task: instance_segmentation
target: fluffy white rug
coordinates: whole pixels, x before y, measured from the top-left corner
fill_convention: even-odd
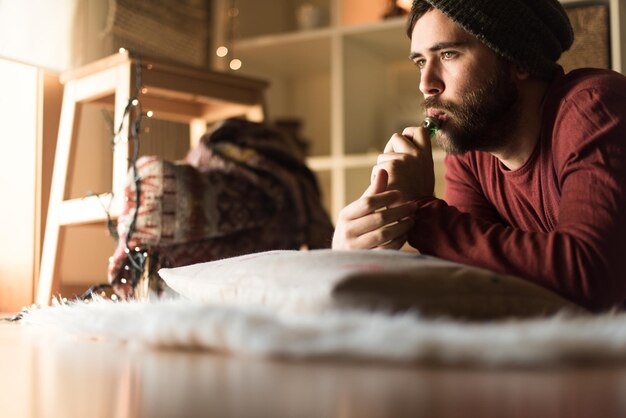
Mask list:
[[[417,362],[450,364],[538,366],[569,364],[573,362],[595,362],[626,360],[626,313],[611,313],[595,316],[558,315],[543,319],[470,323],[446,319],[425,319],[414,313],[395,314],[341,309],[329,309],[322,312],[281,312],[263,307],[249,308],[211,304],[179,299],[153,302],[118,302],[98,301],[90,303],[78,303],[34,310],[27,314],[22,321],[25,326],[51,328],[75,335],[113,339],[159,347],[224,351],[247,355],[295,358],[329,357],[400,362]]]

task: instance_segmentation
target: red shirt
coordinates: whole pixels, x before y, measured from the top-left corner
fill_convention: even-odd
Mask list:
[[[469,152],[463,155],[446,157],[446,201],[429,197],[421,201],[416,214],[416,223],[409,235],[409,243],[424,253],[521,277],[552,290],[577,303],[593,310],[603,310],[623,303],[626,299],[626,77],[607,70],[581,69],[557,76],[547,92],[540,136],[537,146],[526,163],[516,171],[509,171],[491,154],[483,152]]]

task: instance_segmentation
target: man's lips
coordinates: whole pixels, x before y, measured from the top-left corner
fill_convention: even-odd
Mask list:
[[[426,111],[426,115],[431,117],[432,118],[436,118],[438,119],[446,116],[445,112],[443,110],[433,109],[427,109]]]
[[[446,113],[440,110],[434,109],[428,109],[426,113],[428,117],[436,118],[439,122],[446,121],[444,120],[448,118],[447,117]]]

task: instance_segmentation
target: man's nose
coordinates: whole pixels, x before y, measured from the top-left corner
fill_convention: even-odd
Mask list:
[[[421,70],[421,72],[419,88],[423,95],[427,97],[441,94],[443,91],[445,86],[441,78],[436,64],[427,63]]]

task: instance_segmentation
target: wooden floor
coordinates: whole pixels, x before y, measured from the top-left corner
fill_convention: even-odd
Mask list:
[[[361,417],[521,417],[626,417],[626,365],[542,370],[467,369],[380,364],[349,363],[334,361],[287,361],[251,359],[222,354],[176,351],[159,351],[117,343],[32,333],[32,328],[0,322],[0,416],[8,418],[33,417],[191,417],[200,416],[223,417]]]

